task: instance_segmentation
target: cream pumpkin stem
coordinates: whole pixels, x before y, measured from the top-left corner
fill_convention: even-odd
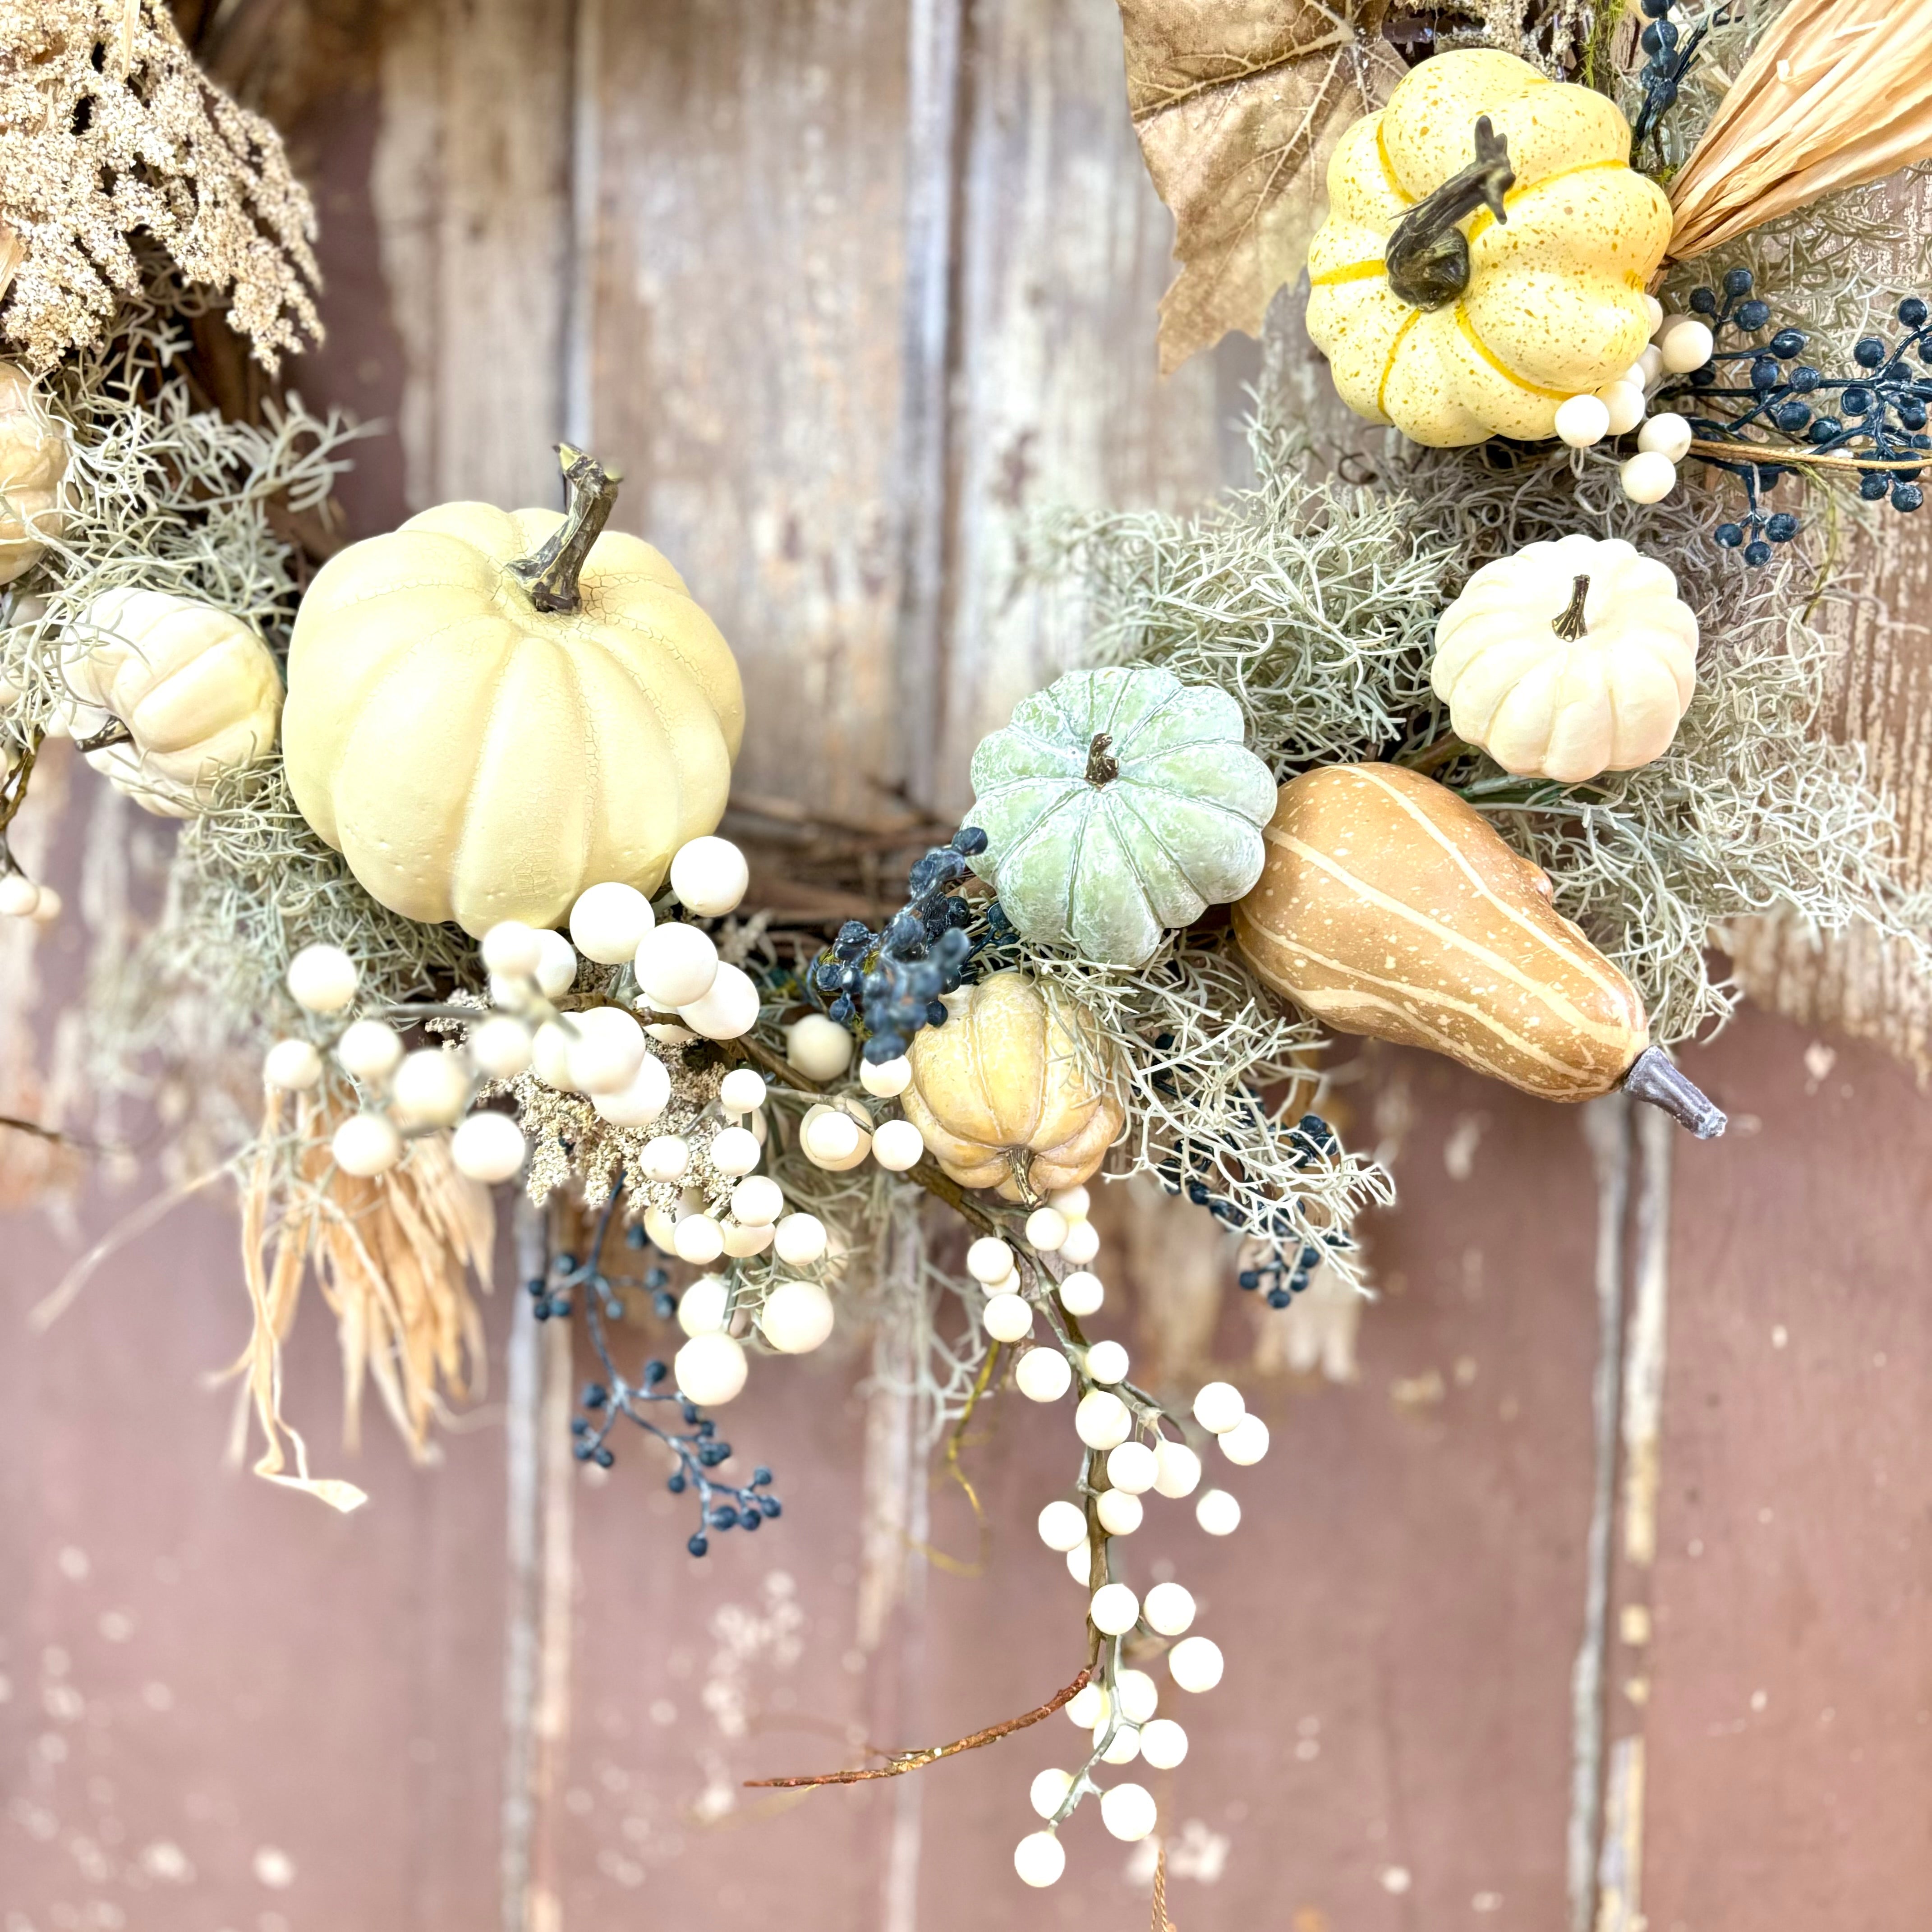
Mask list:
[[[590,550],[614,508],[622,480],[622,472],[600,464],[594,457],[566,443],[556,445],[569,500],[564,522],[533,554],[511,562],[508,568],[529,586],[532,602],[539,610],[553,613],[574,611],[581,606],[579,576]]]
[[[1498,222],[1508,221],[1503,196],[1516,178],[1508,154],[1506,137],[1497,134],[1488,116],[1482,116],[1474,123],[1474,161],[1408,210],[1390,232],[1384,256],[1389,287],[1399,297],[1423,310],[1438,309],[1463,294],[1472,278],[1468,242],[1457,224],[1479,208],[1486,206]]]
[[[1571,601],[1553,622],[1552,627],[1556,636],[1566,641],[1574,641],[1582,637],[1586,628],[1585,607],[1592,580],[1587,574],[1579,574],[1574,577]]]

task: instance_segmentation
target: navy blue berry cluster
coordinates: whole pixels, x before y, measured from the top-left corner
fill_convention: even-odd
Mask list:
[[[616,1365],[604,1324],[625,1316],[620,1288],[639,1286],[652,1294],[656,1312],[668,1319],[676,1312],[667,1270],[653,1262],[636,1279],[607,1276],[596,1263],[614,1215],[617,1197],[614,1192],[602,1214],[587,1258],[562,1251],[553,1257],[548,1275],[526,1283],[536,1318],[567,1318],[573,1311],[572,1290],[580,1290],[587,1333],[604,1371],[604,1379],[584,1386],[571,1426],[575,1460],[608,1469],[616,1459],[609,1440],[621,1416],[668,1446],[677,1461],[666,1486],[674,1495],[694,1492],[698,1504],[699,1526],[686,1542],[694,1557],[708,1553],[710,1533],[736,1528],[754,1530],[782,1514],[780,1499],[769,1492],[773,1473],[760,1466],[742,1486],[714,1480],[711,1474],[733,1456],[732,1445],[718,1437],[716,1423],[670,1385],[669,1366],[661,1359],[647,1360],[637,1382],[625,1378]],[[684,1427],[667,1429],[652,1419],[646,1407],[674,1404]],[[626,1230],[626,1245],[634,1250],[647,1247],[643,1228],[634,1226]]]
[[[978,953],[1010,936],[1010,926],[995,901],[981,910],[956,890],[970,874],[970,860],[986,850],[987,834],[976,826],[958,832],[947,846],[930,848],[910,869],[908,902],[876,932],[862,920],[848,920],[812,968],[808,982],[832,1018],[866,1034],[866,1060],[878,1065],[904,1055],[920,1028],[944,1024],[948,1015],[941,998],[970,976],[970,963]],[[981,931],[976,937],[966,929],[982,919]]]
[[[1807,334],[1786,326],[1760,340],[1772,320],[1772,304],[1755,295],[1751,272],[1740,267],[1724,275],[1720,292],[1706,286],[1692,292],[1690,308],[1709,325],[1718,346],[1709,362],[1660,392],[1658,401],[1675,403],[1700,442],[1732,445],[1739,453],[1734,460],[1698,452],[1699,460],[1738,478],[1748,500],[1745,518],[1718,524],[1713,538],[1755,566],[1770,562],[1774,545],[1791,542],[1802,526],[1795,512],[1768,509],[1763,496],[1798,466],[1776,461],[1778,437],[1812,454],[1869,460],[1874,466],[1856,471],[1861,496],[1910,513],[1924,502],[1918,458],[1932,465],[1932,436],[1926,434],[1932,391],[1932,310],[1916,296],[1900,302],[1895,313],[1904,332],[1895,344],[1874,334],[1858,338],[1850,352],[1855,374],[1831,376],[1806,356]]]
[[[1678,27],[1668,18],[1673,0],[1642,0],[1641,10],[1646,21],[1639,42],[1648,58],[1637,75],[1645,94],[1632,130],[1631,157],[1634,165],[1648,140],[1655,146],[1659,163],[1663,160],[1660,130],[1663,117],[1676,104],[1681,86],[1711,25],[1725,23],[1722,10],[1711,21],[1700,23],[1685,40]]]

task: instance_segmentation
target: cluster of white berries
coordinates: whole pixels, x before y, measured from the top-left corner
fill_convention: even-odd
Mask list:
[[[812,1106],[800,1123],[800,1148],[812,1163],[828,1172],[846,1172],[871,1159],[890,1172],[904,1172],[916,1166],[926,1151],[922,1132],[913,1122],[901,1118],[878,1120],[858,1096],[849,1094]],[[809,1013],[787,1028],[787,1060],[802,1074],[821,1086],[842,1079],[849,1070],[855,1042],[851,1032],[824,1014]],[[904,1092],[913,1078],[910,1060],[902,1055],[884,1063],[860,1062],[858,1078],[866,1093],[877,1101],[891,1100]]]
[[[1646,295],[1652,322],[1652,340],[1637,362],[1619,376],[1593,393],[1570,397],[1556,411],[1556,431],[1560,440],[1574,448],[1590,447],[1606,438],[1638,430],[1637,452],[1622,463],[1619,476],[1626,495],[1640,504],[1657,502],[1671,494],[1677,482],[1677,467],[1688,452],[1693,432],[1685,418],[1672,411],[1646,417],[1649,394],[1666,374],[1684,374],[1702,366],[1712,354],[1713,338],[1708,326],[1692,316],[1666,315],[1657,298]]]

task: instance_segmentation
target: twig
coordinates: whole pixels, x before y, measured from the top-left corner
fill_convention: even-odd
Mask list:
[[[997,1742],[1004,1737],[1040,1722],[1066,1705],[1090,1682],[1090,1671],[1086,1669],[1044,1705],[947,1744],[890,1754],[885,1766],[814,1774],[746,1780],[746,1788],[794,1789],[854,1784],[895,1777],[924,1768],[944,1759]]]
[[[1767,444],[1745,442],[1729,443],[1694,438],[1688,446],[1689,454],[1733,464],[1748,462],[1761,468],[1795,466],[1827,468],[1852,472],[1925,470],[1932,467],[1932,452],[1907,458],[1889,459],[1817,454]]]

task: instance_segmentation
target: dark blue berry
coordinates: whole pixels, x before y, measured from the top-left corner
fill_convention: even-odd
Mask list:
[[[655,1388],[663,1382],[668,1372],[668,1366],[662,1360],[653,1359],[646,1364],[644,1372],[644,1380],[646,1388]]]
[[[738,1520],[737,1511],[730,1505],[716,1505],[707,1513],[710,1527],[724,1531],[736,1526]]]
[[[1809,406],[1800,402],[1791,401],[1780,405],[1772,411],[1772,417],[1779,428],[1788,434],[1795,434],[1804,428],[1810,419],[1812,412]]]
[[[583,1407],[594,1411],[602,1408],[608,1400],[608,1390],[601,1384],[592,1383],[586,1385],[581,1394],[580,1402]]]
[[[1862,499],[1868,502],[1881,501],[1889,494],[1892,486],[1891,477],[1886,472],[1871,471],[1862,472],[1859,484],[1859,493]]]
[[[1238,1277],[1238,1285],[1242,1289],[1252,1291],[1258,1288],[1261,1278],[1258,1271],[1253,1270],[1246,1270],[1240,1272]]]
[[[758,1506],[764,1516],[768,1520],[778,1518],[781,1515],[782,1505],[779,1499],[774,1497],[765,1496],[758,1498]]]
[[[827,1010],[830,1017],[842,1025],[849,1023],[856,1012],[852,1000],[848,994],[842,994],[832,1002]]]
[[[1728,522],[1718,526],[1713,532],[1714,540],[1720,546],[1728,548],[1737,548],[1744,543],[1745,533],[1742,525],[1735,522]]]
[[[1896,313],[1898,320],[1908,328],[1916,328],[1923,326],[1928,319],[1928,304],[1921,298],[1912,296],[1900,302]]]
[[[598,1467],[608,1469],[614,1466],[615,1460],[614,1453],[607,1446],[600,1445],[595,1450],[592,1459]]]
[[[1773,554],[1769,543],[1760,540],[1748,544],[1743,552],[1746,563],[1760,567],[1769,561]]]
[[[1750,370],[1750,380],[1754,389],[1762,392],[1778,386],[1782,379],[1782,372],[1776,359],[1765,356],[1754,362]]]
[[[634,1222],[625,1229],[625,1241],[627,1247],[634,1250],[643,1249],[646,1238],[641,1223]]]
[[[988,836],[982,828],[970,826],[962,828],[956,834],[952,842],[955,850],[968,856],[977,856],[986,850],[988,842]]]
[[[687,1548],[690,1554],[695,1557],[701,1558],[706,1555],[708,1550],[708,1540],[701,1532],[693,1534],[688,1540]]]
[[[1270,1290],[1266,1297],[1267,1304],[1270,1307],[1278,1310],[1285,1309],[1291,1304],[1292,1297],[1289,1290],[1278,1286]]]
[[[687,1486],[687,1477],[680,1471],[674,1473],[667,1480],[666,1486],[668,1491],[674,1494],[683,1492]]]
[[[1924,404],[1916,400],[1908,400],[1898,405],[1897,413],[1900,424],[1907,430],[1916,432],[1925,429],[1928,419],[1928,411]]]
[[[1740,267],[1726,272],[1722,283],[1726,296],[1734,299],[1749,294],[1754,285],[1754,277],[1750,270]]]
[[[1789,386],[1795,392],[1808,393],[1817,387],[1822,380],[1820,371],[1811,364],[1798,364],[1790,370],[1787,380]]]
[[[1922,508],[1924,500],[1922,486],[1915,482],[1900,482],[1893,486],[1891,494],[1892,503],[1894,509],[1903,512],[1914,512]]]
[[[1691,310],[1700,314],[1712,315],[1716,313],[1718,305],[1716,296],[1708,287],[1700,287],[1693,292],[1689,299],[1689,305]]]
[[[674,1316],[676,1306],[675,1300],[668,1291],[660,1290],[653,1296],[653,1310],[660,1318],[670,1319]]]
[[[1754,331],[1763,328],[1769,321],[1771,313],[1770,304],[1760,298],[1743,303],[1737,311],[1736,320],[1739,326],[1746,330]]]
[[[868,1063],[878,1065],[902,1057],[905,1052],[907,1042],[901,1035],[889,1031],[876,1033],[866,1042],[862,1057]]]
[[[1876,337],[1865,337],[1858,340],[1853,349],[1854,359],[1860,367],[1868,369],[1876,369],[1886,358],[1887,346],[1882,340]]]
[[[926,1024],[936,1028],[944,1025],[948,1016],[947,1010],[942,1001],[934,998],[928,1004],[925,1010],[925,1018]]]
[[[1841,406],[1851,416],[1864,416],[1872,410],[1874,399],[1873,390],[1862,386],[1855,385],[1845,388],[1841,395]]]
[[[1828,416],[1817,418],[1811,424],[1808,432],[1809,440],[1814,444],[1823,444],[1832,440],[1842,434],[1844,425],[1837,418]]]
[[[1796,515],[1788,512],[1778,512],[1768,519],[1765,527],[1765,535],[1774,544],[1791,542],[1798,532],[1799,520]]]
[[[752,1480],[752,1487],[760,1487],[769,1485],[773,1480],[772,1472],[767,1468],[760,1465],[754,1471]]]
[[[1807,339],[1804,332],[1789,328],[1780,331],[1772,337],[1768,345],[1772,353],[1782,360],[1790,361],[1803,351]]]

